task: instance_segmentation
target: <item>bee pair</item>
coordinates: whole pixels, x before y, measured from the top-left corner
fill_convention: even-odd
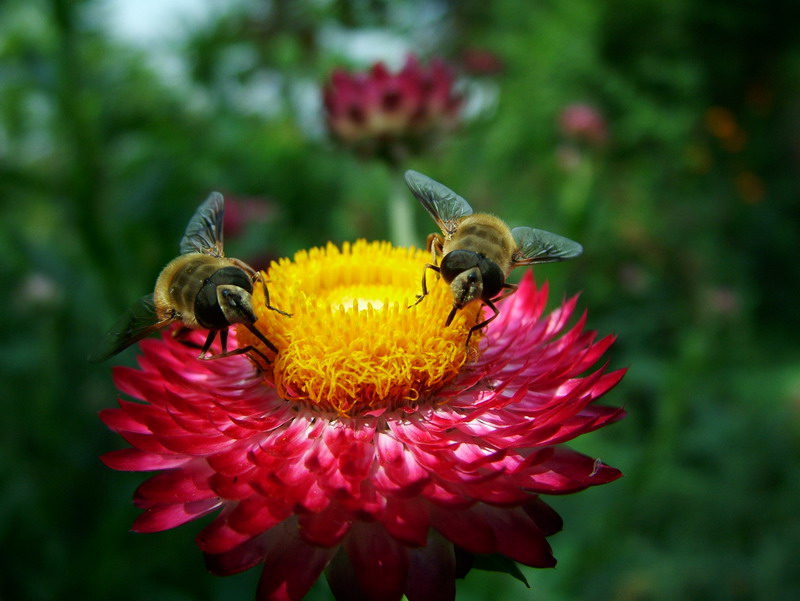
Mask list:
[[[250,300],[255,284],[262,286],[267,308],[286,316],[291,315],[271,305],[267,287],[261,275],[241,260],[223,256],[223,229],[224,199],[215,191],[198,209],[190,221],[180,244],[180,255],[165,266],[157,280],[154,292],[139,299],[109,331],[88,358],[93,362],[100,362],[120,352],[153,332],[178,321],[183,324],[177,335],[193,329],[208,330],[199,358],[208,359],[253,352],[268,360],[257,348],[248,346],[227,351],[228,327],[241,323],[274,353],[278,348],[255,327],[257,319]],[[422,281],[422,294],[418,295],[417,305],[428,293],[425,275],[428,270],[435,271],[451,286],[453,306],[444,326],[450,325],[457,311],[474,302],[483,302],[493,313],[490,317],[471,327],[466,344],[475,331],[485,326],[500,314],[494,302],[503,291],[513,292],[516,287],[505,280],[516,266],[564,260],[577,256],[583,251],[580,244],[552,233],[527,227],[509,228],[500,218],[487,214],[474,213],[466,200],[445,186],[420,173],[411,170],[406,172],[405,179],[412,192],[434,219],[442,233],[428,235],[427,245],[435,262],[424,266]],[[218,333],[220,337],[222,353],[207,355]]]

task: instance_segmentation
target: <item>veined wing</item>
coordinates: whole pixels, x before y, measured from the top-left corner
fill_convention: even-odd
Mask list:
[[[212,192],[206,200],[200,205],[188,224],[184,235],[180,243],[180,253],[185,254],[195,252],[211,255],[217,257],[223,257],[223,233],[224,199],[220,193]]]
[[[405,180],[415,197],[419,200],[435,221],[445,235],[452,236],[462,218],[472,214],[473,210],[465,199],[442,184],[416,171],[408,170],[405,174]]]
[[[512,235],[517,244],[517,248],[512,257],[512,261],[515,266],[538,263],[561,261],[579,256],[583,251],[583,247],[577,242],[550,232],[538,229],[526,227],[518,227],[511,230]]]
[[[129,308],[127,312],[119,319],[105,335],[95,349],[90,353],[88,360],[93,363],[101,362],[120,352],[153,332],[166,326],[174,320],[170,318],[163,320],[158,318],[153,299],[153,295],[149,294],[141,298]]]

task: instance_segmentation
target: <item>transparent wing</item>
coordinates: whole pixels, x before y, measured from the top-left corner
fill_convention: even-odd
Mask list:
[[[164,327],[175,320],[171,319],[162,320],[158,318],[153,300],[153,294],[141,298],[115,323],[88,357],[89,361],[93,363],[99,363],[118,353],[147,336],[154,331]]]
[[[515,266],[538,263],[561,261],[579,256],[583,251],[583,247],[578,243],[567,238],[542,230],[526,227],[518,227],[512,229],[511,233],[517,244],[517,248],[512,257],[512,261]]]
[[[223,232],[224,198],[219,192],[212,192],[208,198],[201,204],[188,224],[184,235],[180,243],[180,254],[198,252],[218,257],[223,256]]]
[[[444,234],[451,236],[455,231],[460,220],[474,212],[466,200],[442,184],[416,171],[408,170],[405,174],[405,179],[414,196],[418,199],[433,218]]]

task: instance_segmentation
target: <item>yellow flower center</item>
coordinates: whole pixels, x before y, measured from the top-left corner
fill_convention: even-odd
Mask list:
[[[465,344],[469,329],[479,317],[481,303],[474,303],[457,313],[451,325],[443,325],[454,304],[449,286],[427,269],[428,295],[418,304],[414,305],[420,292],[424,265],[431,260],[427,251],[392,246],[388,243],[359,241],[351,245],[346,242],[341,250],[329,243],[326,247],[297,252],[293,260],[283,259],[271,265],[265,276],[272,305],[293,315],[286,317],[266,308],[262,288],[255,285],[252,302],[259,319],[256,326],[279,350],[276,356],[242,326],[238,330],[240,344],[254,346],[273,362],[261,365],[267,379],[273,382],[282,398],[346,416],[383,409],[394,409],[425,400],[431,393],[455,377],[479,341],[479,331],[473,335],[468,349]]]

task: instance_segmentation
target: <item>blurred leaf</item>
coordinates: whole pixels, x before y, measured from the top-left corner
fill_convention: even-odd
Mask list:
[[[528,588],[531,588],[525,576],[520,569],[516,562],[503,555],[497,554],[491,555],[474,555],[473,564],[473,569],[480,570],[503,573],[510,575],[521,582]]]

